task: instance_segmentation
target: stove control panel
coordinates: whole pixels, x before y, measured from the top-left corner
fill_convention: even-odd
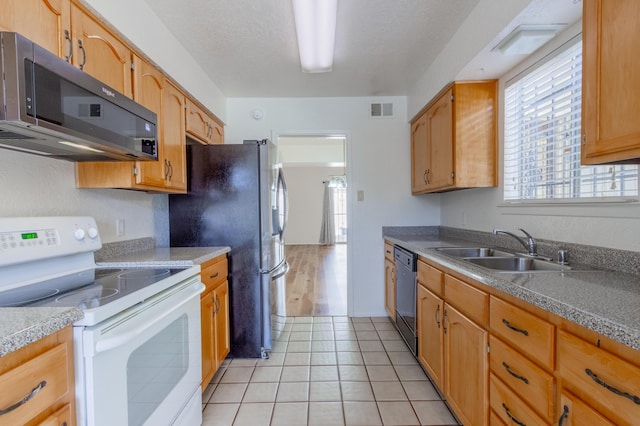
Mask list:
[[[91,217],[27,217],[25,218],[0,218],[0,266],[4,266],[48,258],[57,257],[86,252],[94,252],[102,247],[95,219]]]

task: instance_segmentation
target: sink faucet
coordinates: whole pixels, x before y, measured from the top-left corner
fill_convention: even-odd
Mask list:
[[[522,228],[517,228],[526,235],[527,239],[526,243],[523,239],[508,231],[500,229],[493,229],[493,234],[496,235],[500,233],[506,234],[514,238],[524,246],[527,250],[529,256],[538,257],[537,248],[537,244],[532,236]]]

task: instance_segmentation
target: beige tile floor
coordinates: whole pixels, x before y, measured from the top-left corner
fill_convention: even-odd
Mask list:
[[[318,425],[454,425],[458,424],[388,318],[327,317],[287,317],[281,337],[275,342],[269,360],[227,359],[203,394],[203,426]]]

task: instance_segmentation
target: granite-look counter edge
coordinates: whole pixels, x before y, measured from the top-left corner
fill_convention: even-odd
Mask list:
[[[173,247],[169,248],[155,248],[107,257],[104,257],[95,262],[98,267],[116,267],[127,268],[161,266],[166,267],[189,267],[207,262],[207,261],[229,252],[231,247]]]
[[[77,308],[56,308],[34,307],[5,307],[0,310],[3,319],[0,322],[0,357],[4,356],[27,345],[58,331],[71,324],[83,318],[83,311]]]
[[[437,234],[419,235],[411,234],[403,235],[393,234],[393,236],[383,233],[383,239],[404,247],[457,272],[468,276],[484,284],[506,293],[635,349],[640,350],[640,305],[640,276],[631,274],[595,269],[565,273],[532,273],[516,274],[494,272],[434,250],[438,247],[453,246],[478,246],[477,242],[455,238],[441,237]]]

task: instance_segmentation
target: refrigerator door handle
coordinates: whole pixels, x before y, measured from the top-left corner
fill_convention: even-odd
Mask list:
[[[280,278],[286,275],[289,271],[290,267],[289,263],[285,260],[283,263],[285,264],[283,266],[281,263],[282,267],[282,271],[279,272],[271,277],[271,279],[272,281]],[[279,268],[275,268],[276,270]]]
[[[284,205],[282,206],[283,210],[283,222],[280,226],[279,232],[279,236],[282,242],[288,219],[288,208],[289,206],[288,193],[282,169],[280,167],[278,177],[278,186],[282,188],[283,194],[283,201]]]

